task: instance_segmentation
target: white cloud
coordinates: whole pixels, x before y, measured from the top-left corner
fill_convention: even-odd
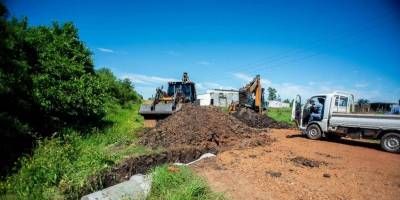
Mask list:
[[[169,50],[165,52],[167,53],[167,54],[171,56],[179,56],[182,54],[178,52],[173,50]]]
[[[196,83],[196,89],[198,94],[205,93],[206,93],[207,90],[212,89],[238,89],[231,86],[221,84],[213,82],[199,82],[201,83]]]
[[[359,83],[355,84],[355,87],[358,88],[364,88],[368,86],[368,84],[366,83]]]
[[[207,89],[203,84],[204,83],[196,83],[195,85],[197,90],[203,92]]]
[[[374,90],[367,87],[356,87],[356,84],[352,87],[346,87],[334,84],[330,82],[312,82],[301,84],[297,84],[289,82],[278,83],[265,79],[261,79],[261,82],[264,88],[272,87],[277,89],[278,93],[283,100],[287,98],[292,99],[298,94],[301,94],[303,100],[312,96],[312,95],[328,93],[335,91],[346,91],[354,94],[356,98],[366,98],[372,101],[393,101],[398,96],[392,97],[394,94],[398,95],[398,92],[393,92],[392,96],[383,94],[381,90]],[[129,78],[134,84],[138,92],[146,98],[151,97],[154,93],[156,88],[162,85],[167,86],[167,82],[172,81],[180,81],[177,79],[169,77],[151,76],[133,73],[131,74],[124,74],[118,77],[123,78]],[[253,79],[253,77],[245,73],[234,73],[234,77],[243,81],[244,82],[235,84],[236,88],[231,86],[215,82],[196,82],[197,93],[200,94],[205,92],[209,89],[237,89]],[[398,87],[396,91],[400,91]],[[266,90],[266,97],[268,94]]]
[[[233,75],[234,77],[243,81],[247,83],[248,82],[252,81],[255,78],[251,76],[244,73],[240,73],[240,72],[238,73],[233,73]],[[263,86],[266,85],[271,85],[271,81],[270,80],[261,78],[261,83]]]
[[[109,53],[114,53],[114,50],[105,48],[98,48],[96,49],[102,52]]]
[[[121,77],[130,79],[133,83],[138,84],[146,85],[150,85],[165,84],[170,81],[179,81],[176,79],[167,77],[151,76],[144,75],[140,74],[126,74]]]
[[[157,87],[155,86],[135,86],[135,90],[139,92],[139,94],[141,94],[144,98],[145,99],[146,99],[153,96],[155,94],[156,90]]]
[[[211,64],[211,62],[205,61],[199,61],[195,64],[207,66]]]
[[[266,79],[261,79],[263,88],[267,88],[270,87],[275,88],[282,99],[287,99],[285,98],[293,99],[297,94],[301,95],[304,100],[314,95],[321,94],[330,93],[336,91],[346,91],[354,94],[356,98],[366,98],[372,101],[383,99],[382,93],[378,90],[371,90],[366,88],[369,84],[364,84],[354,85],[354,87],[344,87],[339,85],[335,85],[330,82],[315,82],[311,81],[307,83],[303,84],[298,84],[287,82],[280,83],[276,83]],[[254,78],[244,73],[236,73],[232,75],[236,78],[243,80],[247,82]],[[266,96],[269,94],[266,90]]]
[[[150,76],[141,74],[127,73],[128,74],[123,74],[119,76],[119,77],[123,79],[127,78],[131,80],[134,85],[136,90],[146,99],[154,95],[156,88],[162,86],[166,87],[168,82],[173,81],[178,81],[180,80],[174,78],[168,77]]]
[[[295,97],[295,95],[300,94],[304,100],[314,95],[330,93],[336,91],[341,91],[348,92],[354,94],[356,99],[361,98],[366,98],[372,101],[382,100],[385,99],[382,94],[379,90],[372,90],[365,88],[355,88],[332,85],[328,83],[317,83],[314,85],[304,85],[289,83],[274,83],[270,86],[277,89],[278,93],[283,99],[287,98],[291,99]]]
[[[253,78],[253,77],[250,76],[244,73],[237,72],[239,73],[233,73],[233,76],[241,80],[248,82],[254,79]]]
[[[206,87],[208,89],[234,89],[233,87],[224,85],[218,83],[210,82],[207,82],[203,83],[204,87]]]

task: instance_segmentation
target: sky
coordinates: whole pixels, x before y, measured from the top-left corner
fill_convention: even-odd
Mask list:
[[[53,22],[73,22],[79,30],[80,38],[91,50],[96,68],[108,67],[120,78],[130,78],[138,91],[146,98],[150,97],[158,87],[169,81],[180,80],[183,72],[188,72],[191,80],[195,82],[199,94],[205,93],[207,89],[239,89],[257,74],[261,75],[263,86],[276,88],[282,99],[293,99],[297,93],[307,97],[316,94],[332,92],[338,90],[354,93],[357,98],[366,98],[372,101],[384,101],[397,102],[400,96],[400,1],[370,0],[346,0],[260,1],[244,0],[240,1],[192,0],[183,1],[149,0],[144,1],[66,0],[5,0],[10,15],[19,18],[27,16],[30,25],[49,25]]]

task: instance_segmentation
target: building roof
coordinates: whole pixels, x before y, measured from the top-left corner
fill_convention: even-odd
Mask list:
[[[209,89],[211,90],[218,91],[231,92],[240,92],[238,90],[230,89]]]

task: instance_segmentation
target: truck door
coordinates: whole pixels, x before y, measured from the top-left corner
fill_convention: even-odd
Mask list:
[[[296,122],[297,126],[302,126],[302,110],[301,101],[301,97],[300,95],[296,95],[296,98],[293,100],[292,111],[291,119]]]

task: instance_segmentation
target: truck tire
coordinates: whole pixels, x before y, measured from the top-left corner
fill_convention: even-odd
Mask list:
[[[387,133],[382,137],[380,143],[383,150],[394,153],[400,153],[400,134],[396,133]]]
[[[308,126],[306,130],[306,134],[309,139],[313,139],[314,140],[320,139],[322,136],[322,132],[318,125],[316,124],[312,124]]]

